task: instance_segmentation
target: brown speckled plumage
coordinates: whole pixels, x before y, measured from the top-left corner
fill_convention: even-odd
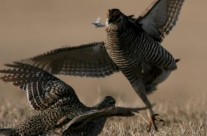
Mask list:
[[[39,110],[39,112],[21,123],[17,124],[14,128],[8,128],[0,129],[0,134],[8,136],[26,136],[30,135],[31,136],[47,134],[49,131],[53,131],[56,129],[63,129],[60,134],[67,135],[77,135],[82,134],[86,136],[97,135],[101,132],[107,118],[111,116],[133,116],[135,111],[136,112],[147,108],[133,108],[115,107],[115,101],[113,97],[108,96],[100,103],[93,107],[88,107],[81,103],[72,87],[71,87],[59,79],[44,71],[34,66],[29,65],[16,62],[17,63],[5,65],[12,69],[0,70],[0,72],[6,74],[0,77],[4,82],[13,82],[14,85],[18,87],[27,92],[27,97],[31,105],[35,110]]]
[[[108,24],[106,28],[107,35],[106,42],[100,42],[83,45],[76,47],[68,47],[61,49],[57,49],[48,53],[25,60],[23,62],[31,64],[49,71],[55,74],[60,74],[80,76],[101,77],[107,76],[119,71],[123,73],[129,81],[146,106],[151,106],[150,102],[147,97],[148,94],[156,90],[156,86],[167,78],[173,70],[177,68],[176,62],[178,61],[165,49],[160,45],[166,35],[170,32],[177,22],[180,11],[183,4],[184,0],[156,0],[137,18],[133,18],[133,16],[126,16],[118,9],[112,9],[108,11]],[[151,108],[149,109],[150,122],[154,124],[156,131],[157,129],[154,122],[154,114]]]

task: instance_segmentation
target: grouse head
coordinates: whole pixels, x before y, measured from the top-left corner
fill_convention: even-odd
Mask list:
[[[122,13],[119,9],[109,9],[107,14],[107,18],[108,24],[112,24],[110,23],[115,24],[123,23],[125,20],[128,20],[128,17]]]
[[[106,96],[103,100],[103,101],[98,104],[97,107],[100,108],[114,107],[116,102],[114,98],[110,96]]]

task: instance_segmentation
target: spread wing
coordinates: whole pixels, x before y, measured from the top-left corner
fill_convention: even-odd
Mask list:
[[[49,72],[53,74],[58,74],[69,75],[77,76],[98,77],[105,77],[105,76],[113,74],[115,72],[119,71],[117,66],[116,65],[111,59],[106,51],[104,44],[104,42],[96,42],[98,43],[93,43],[82,45],[75,47],[67,47],[56,49],[41,55],[28,59],[22,61],[22,62],[36,66]]]
[[[118,107],[108,107],[106,108],[93,110],[86,113],[78,116],[73,119],[68,123],[67,124],[64,131],[66,131],[71,126],[78,126],[83,125],[93,120],[97,119],[101,117],[105,117],[120,116],[127,116],[125,117],[134,116],[136,112],[137,113],[142,110],[146,110],[147,109],[146,107],[140,108],[134,108]]]
[[[16,62],[13,64],[6,64],[6,66],[10,67],[10,69],[0,70],[0,73],[3,73],[4,75],[0,77],[3,81],[7,82],[11,82],[16,86],[25,91],[26,91],[28,100],[33,108],[36,110],[44,110],[48,108],[52,108],[54,106],[68,104],[68,101],[73,100],[78,100],[78,99],[73,88],[66,84],[64,82],[48,73],[40,69],[30,65]]]
[[[165,35],[169,34],[169,33],[175,25],[178,19],[179,14],[184,1],[185,0],[154,0],[154,1],[150,6],[150,7],[146,9],[144,13],[137,19],[138,23],[142,25],[142,27],[145,31],[159,42],[162,42],[162,40],[165,36]]]

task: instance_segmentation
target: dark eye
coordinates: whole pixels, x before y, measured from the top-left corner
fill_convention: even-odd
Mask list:
[[[115,101],[110,101],[109,103],[110,105],[114,105],[115,103]]]
[[[117,21],[118,23],[122,21],[122,18],[121,17],[117,17]]]

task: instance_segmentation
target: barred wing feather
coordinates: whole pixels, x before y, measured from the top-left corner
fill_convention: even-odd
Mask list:
[[[76,76],[97,77],[105,77],[105,76],[113,74],[115,72],[119,71],[116,65],[111,59],[108,55],[104,46],[104,42],[98,42],[94,43],[91,43],[82,45],[75,47],[67,47],[56,49],[41,55],[28,59],[22,61],[22,62],[30,64],[36,66],[45,70],[53,74],[57,74],[70,75]]]
[[[180,13],[181,8],[183,4],[184,0],[154,0],[154,1],[142,14],[137,20],[138,23],[142,25],[142,27],[145,31],[159,42],[163,42],[162,41],[165,36],[165,35],[169,34],[169,33],[175,25],[178,19],[178,17]]]
[[[73,99],[77,100],[78,99],[73,88],[66,84],[62,81],[48,73],[40,69],[30,65],[16,62],[13,64],[6,64],[6,66],[10,67],[10,69],[0,70],[0,73],[4,73],[6,75],[1,76],[0,79],[1,79],[6,82],[12,82],[13,84],[21,89],[26,91],[27,95],[27,97],[32,107],[36,110],[44,110],[51,107],[61,105],[68,104],[67,101]]]

